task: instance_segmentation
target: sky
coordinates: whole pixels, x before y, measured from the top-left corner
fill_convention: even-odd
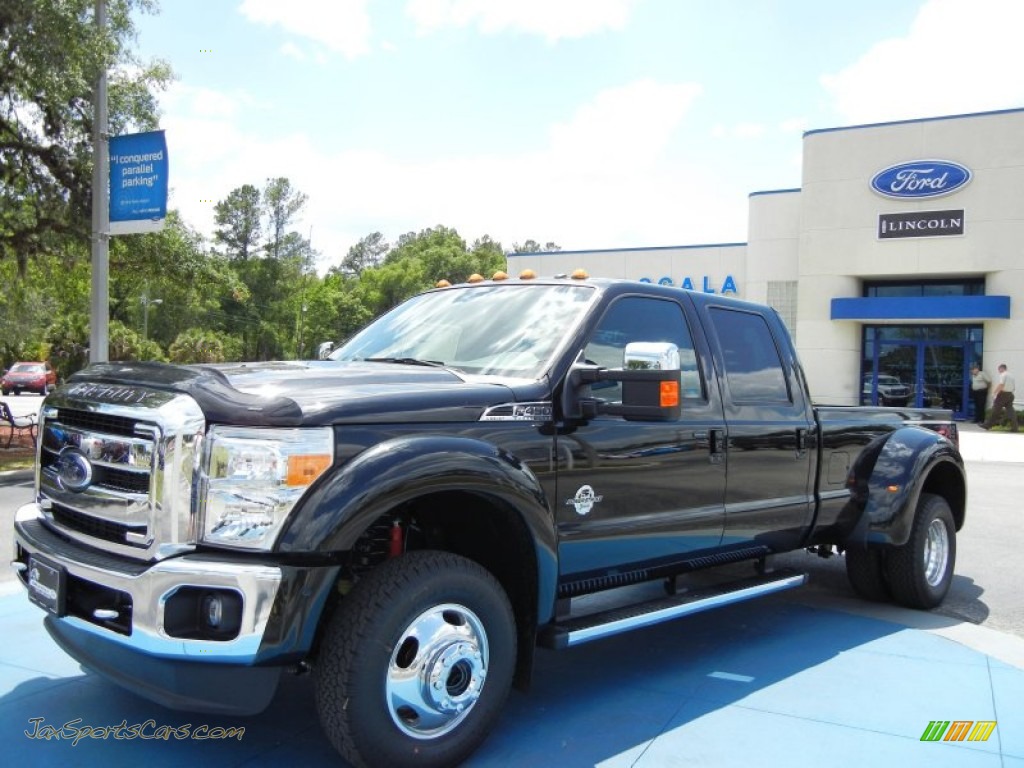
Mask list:
[[[529,239],[571,250],[745,242],[749,194],[801,186],[802,133],[809,130],[1024,107],[1024,0],[694,0],[162,0],[159,13],[138,17],[137,54],[169,61],[177,80],[159,99],[170,164],[171,206],[206,237],[212,237],[214,204],[243,183],[261,187],[270,177],[285,176],[310,199],[294,228],[312,241],[321,271],[339,263],[352,245],[377,230],[393,244],[401,235],[441,225],[456,229],[468,243],[487,234],[508,249]]]

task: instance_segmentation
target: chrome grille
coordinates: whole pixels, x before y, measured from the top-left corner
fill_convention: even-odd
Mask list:
[[[146,532],[144,525],[134,527],[118,523],[111,522],[95,516],[79,513],[68,507],[58,504],[53,504],[51,508],[52,518],[54,522],[64,528],[77,531],[92,537],[115,543],[124,544],[129,544],[128,534],[133,533],[143,537]]]
[[[205,425],[197,402],[185,395],[137,387],[73,384],[46,398],[40,423],[38,494],[47,525],[64,535],[97,548],[138,559],[155,560],[195,548],[195,525],[192,517],[193,473]]]

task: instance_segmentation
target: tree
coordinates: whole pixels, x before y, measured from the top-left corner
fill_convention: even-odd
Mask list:
[[[200,328],[191,328],[177,336],[170,348],[170,358],[172,362],[183,363],[213,363],[225,361],[225,343],[218,335]]]
[[[286,254],[283,249],[288,227],[307,201],[308,196],[292,187],[290,181],[282,176],[274,179],[268,179],[263,192],[263,202],[268,220],[268,240],[266,246],[267,255],[276,259]]]
[[[485,277],[489,277],[499,270],[506,270],[507,262],[504,251],[500,243],[491,239],[487,234],[473,242],[471,252],[479,267],[477,271]]]
[[[227,254],[230,258],[244,261],[256,252],[262,235],[261,226],[262,209],[260,192],[255,186],[246,184],[231,191],[226,198],[215,205],[215,228],[214,241],[226,247]]]
[[[387,310],[420,291],[434,287],[438,281],[443,279],[453,283],[463,282],[475,273],[489,278],[497,271],[505,268],[506,261],[500,244],[485,235],[474,242],[471,251],[455,229],[439,225],[416,233],[409,232],[399,237],[398,242],[378,266],[366,268],[360,273],[355,293],[373,316]]]
[[[390,247],[380,232],[375,232],[363,238],[355,245],[351,247],[341,264],[341,272],[358,276],[367,268],[377,265],[388,251]]]
[[[21,277],[30,259],[61,248],[69,239],[86,242],[89,235],[92,158],[91,140],[94,86],[102,69],[110,70],[108,94],[110,134],[117,135],[131,126],[143,131],[157,127],[154,91],[165,87],[172,77],[170,69],[163,61],[141,65],[127,46],[135,35],[131,15],[134,10],[151,11],[153,0],[108,0],[109,25],[101,32],[94,23],[94,0],[5,0],[0,7],[0,155],[0,259],[15,258]]]
[[[553,242],[549,242],[542,246],[537,242],[531,239],[527,239],[523,244],[513,243],[512,253],[556,252],[561,250],[560,246]]]
[[[46,338],[50,348],[49,359],[56,369],[60,381],[64,381],[68,376],[84,367],[88,359],[89,329],[87,313],[71,313],[59,316],[46,331]]]

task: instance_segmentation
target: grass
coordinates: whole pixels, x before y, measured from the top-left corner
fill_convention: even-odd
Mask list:
[[[7,441],[7,433],[0,433],[0,472],[6,471],[33,468],[35,460],[35,448],[31,440],[27,437],[19,435],[12,442],[10,448],[5,448]]]

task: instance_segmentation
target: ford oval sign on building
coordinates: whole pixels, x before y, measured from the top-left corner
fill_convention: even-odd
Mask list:
[[[939,160],[919,160],[895,165],[878,172],[871,180],[871,186],[877,192],[886,197],[903,199],[930,198],[951,194],[967,184],[971,178],[971,171],[965,167],[954,162]]]

